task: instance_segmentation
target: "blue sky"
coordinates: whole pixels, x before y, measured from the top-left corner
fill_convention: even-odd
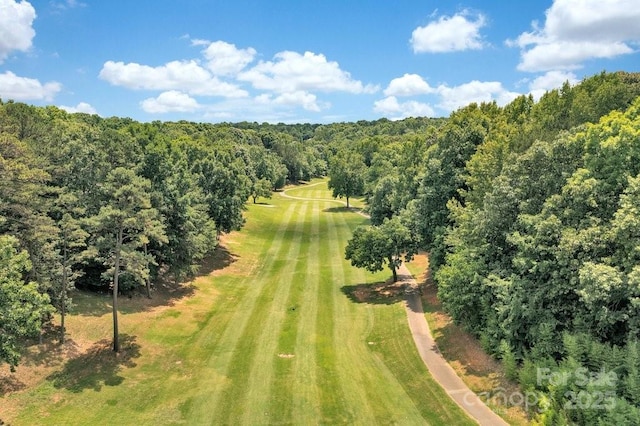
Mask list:
[[[572,83],[602,71],[640,71],[640,2],[636,0],[570,0],[524,1],[470,0],[466,1],[360,0],[236,0],[232,1],[178,0],[133,1],[51,0],[0,0],[0,98],[40,105],[56,105],[67,110],[133,118],[140,121],[155,120],[293,122],[321,123],[415,116],[447,116],[450,112],[471,102],[496,100],[501,106],[521,94],[531,93],[536,97],[568,80]]]

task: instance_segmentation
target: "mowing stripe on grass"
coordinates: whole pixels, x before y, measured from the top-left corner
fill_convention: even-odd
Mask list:
[[[192,403],[188,418],[196,423],[209,421],[225,414],[224,409],[219,402],[230,389],[237,388],[236,384],[231,385],[230,380],[231,376],[230,371],[236,363],[236,355],[240,344],[245,337],[245,333],[252,319],[257,320],[250,315],[259,307],[268,306],[269,296],[264,294],[267,287],[263,282],[264,278],[248,277],[241,281],[249,288],[239,302],[235,312],[221,336],[213,342],[208,360],[208,367],[207,372],[212,375],[208,377],[201,377],[197,388],[200,393]],[[284,241],[283,237],[287,231],[291,219],[296,209],[295,204],[290,204],[284,214],[275,233],[263,242],[263,250],[260,257],[264,263],[255,269],[259,276],[267,277],[270,275],[263,275],[262,271],[272,269]],[[211,325],[214,330],[203,329],[199,335],[207,343],[215,333],[215,326]]]
[[[352,316],[345,297],[340,289],[345,283],[345,276],[344,261],[332,262],[331,280],[325,284],[331,289],[333,308],[333,329],[332,350],[336,355],[336,370],[341,391],[344,396],[345,412],[349,422],[360,422],[364,424],[374,424],[375,420],[370,402],[362,385],[358,367],[362,361],[354,351],[355,344],[353,337],[360,334],[359,330],[368,320],[362,316]],[[329,254],[335,259],[336,253],[342,253],[343,248],[341,242],[351,235],[351,230],[345,219],[344,214],[324,212],[329,226]]]
[[[334,270],[334,264],[335,254],[332,242],[336,237],[332,215],[323,213],[319,228],[323,239],[318,252],[319,268],[319,281],[317,296],[317,303],[319,307],[316,317],[316,372],[321,409],[321,418],[320,423],[331,424],[344,424],[355,419],[348,414],[346,398],[338,373],[337,355],[335,345],[335,292],[334,281],[339,276],[341,280],[343,276]]]
[[[294,223],[294,230],[286,245],[288,249],[286,254],[280,254],[271,271],[264,270],[265,275],[271,276],[271,286],[277,287],[270,300],[254,312],[261,312],[256,317],[254,324],[260,324],[260,327],[254,327],[259,333],[257,340],[246,350],[253,350],[254,354],[250,369],[246,388],[239,383],[236,389],[243,388],[242,402],[237,398],[231,398],[236,412],[240,409],[243,414],[243,424],[285,422],[289,413],[281,412],[282,407],[270,407],[270,398],[279,396],[272,391],[273,385],[275,363],[280,361],[277,351],[278,342],[289,307],[287,303],[291,288],[295,280],[294,276],[299,252],[301,248],[307,207],[307,203],[301,204],[297,203],[296,213],[291,219]],[[228,420],[234,421],[235,416]],[[283,389],[277,389],[278,393]]]
[[[318,306],[319,270],[320,266],[318,256],[322,236],[319,233],[320,203],[316,202],[312,204],[311,215],[311,224],[308,234],[310,240],[307,250],[306,268],[303,281],[304,291],[299,304],[300,319],[298,323],[296,337],[293,354],[295,355],[292,374],[287,378],[295,387],[292,397],[292,407],[296,420],[304,424],[311,424],[317,421],[320,415],[320,404],[317,386],[316,361],[316,326]]]
[[[380,305],[374,305],[367,303],[353,303],[341,292],[340,305],[341,309],[336,312],[336,316],[346,318],[351,317],[351,328],[343,338],[347,341],[351,359],[360,361],[351,364],[350,383],[357,383],[363,396],[369,404],[369,410],[377,423],[408,423],[415,424],[425,422],[421,414],[394,375],[380,359],[371,356],[367,338],[375,324],[377,312],[381,310],[391,310],[394,306]],[[381,276],[386,277],[386,272],[373,276],[351,266],[343,260],[344,278],[344,283],[350,285],[361,284]],[[346,225],[336,227],[345,233],[337,239],[344,242],[351,234],[351,230],[356,226],[363,223],[362,218],[350,213],[336,215]],[[390,323],[384,326],[392,326]]]
[[[289,267],[291,255],[297,252],[300,239],[300,225],[298,221],[298,206],[294,206],[295,215],[286,219],[285,231],[272,236],[275,245],[280,247],[277,253],[270,253],[272,260],[266,267],[261,269],[254,285],[261,287],[262,291],[252,311],[245,313],[249,316],[248,325],[244,330],[237,346],[234,350],[233,361],[228,371],[228,377],[232,380],[233,384],[224,395],[219,404],[221,422],[226,424],[239,423],[242,418],[247,419],[259,414],[264,422],[267,409],[267,397],[270,391],[271,358],[274,354],[281,317],[281,312],[289,291],[289,282],[283,282],[282,277],[287,275],[283,271]]]
[[[293,366],[297,359],[304,357],[307,352],[313,352],[313,348],[306,347],[296,352],[295,343],[297,339],[298,325],[305,313],[300,306],[302,297],[308,290],[306,283],[307,264],[309,260],[309,250],[311,239],[311,215],[313,208],[310,203],[304,203],[307,207],[305,216],[305,209],[298,219],[304,222],[304,226],[297,256],[292,261],[293,270],[287,279],[290,285],[289,296],[285,306],[285,314],[279,335],[277,357],[273,357],[273,380],[271,384],[271,396],[269,414],[270,412],[270,423],[291,423],[294,419],[298,420],[300,414],[293,410],[293,402],[294,394],[303,391],[304,384],[292,381]]]

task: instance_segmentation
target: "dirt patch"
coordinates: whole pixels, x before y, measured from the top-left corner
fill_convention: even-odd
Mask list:
[[[277,357],[282,358],[289,359],[295,357],[295,355],[294,354],[282,353],[281,353],[277,355],[279,356]]]

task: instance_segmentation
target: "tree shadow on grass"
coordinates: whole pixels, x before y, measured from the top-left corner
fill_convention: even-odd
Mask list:
[[[215,271],[227,268],[229,266],[238,260],[239,256],[231,252],[228,248],[223,245],[218,245],[215,249],[213,253],[206,257],[202,262],[197,275],[208,275]]]
[[[345,206],[342,206],[338,207],[332,207],[323,209],[322,211],[328,213],[341,213],[352,212],[358,209],[356,209],[352,207],[348,208]]]
[[[195,292],[195,287],[191,281],[180,282],[165,274],[153,284],[151,298],[146,297],[146,290],[143,286],[133,291],[119,295],[119,311],[124,314],[147,311],[160,306],[172,306],[182,299],[192,296]],[[108,292],[98,292],[79,290],[71,295],[76,306],[69,313],[92,316],[100,316],[110,313],[112,309],[112,294]],[[214,272],[228,267],[237,261],[239,256],[231,252],[224,245],[218,245],[214,251],[202,261],[196,277],[209,275]]]
[[[5,374],[4,371],[0,376],[0,398],[11,393],[20,391],[26,389],[26,384],[10,373]],[[4,424],[0,419],[0,425]]]
[[[112,341],[104,339],[97,342],[84,353],[66,362],[61,370],[53,373],[46,378],[57,388],[63,388],[76,393],[81,392],[86,389],[91,389],[99,392],[103,386],[116,386],[121,384],[125,378],[118,374],[125,368],[131,368],[136,366],[134,359],[140,357],[140,347],[136,342],[136,337],[124,334],[120,338],[121,350],[119,354],[112,351]]]
[[[35,366],[54,367],[60,365],[64,359],[68,359],[76,357],[80,354],[80,349],[78,345],[67,333],[64,343],[60,344],[59,340],[60,334],[60,326],[50,326],[45,328],[41,341],[35,340],[26,343],[26,350],[29,355],[24,357],[21,363],[26,366]]]
[[[403,301],[405,298],[406,284],[402,282],[393,282],[389,279],[388,281],[369,284],[346,285],[341,287],[341,291],[354,303],[382,304],[391,305]]]

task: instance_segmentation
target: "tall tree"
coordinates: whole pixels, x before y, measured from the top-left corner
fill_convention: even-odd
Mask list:
[[[157,210],[152,207],[149,193],[151,185],[149,181],[136,175],[134,171],[119,167],[110,172],[103,187],[108,203],[102,207],[97,215],[92,218],[97,235],[96,248],[104,253],[103,260],[108,269],[107,273],[112,277],[113,308],[113,350],[118,353],[120,349],[118,330],[118,297],[120,277],[126,274],[139,283],[144,284],[149,275],[149,264],[154,261],[152,257],[140,250],[151,240],[166,242],[166,235]]]
[[[58,270],[52,292],[52,302],[59,312],[61,320],[60,343],[64,343],[66,329],[65,325],[66,313],[71,301],[68,291],[73,288],[77,279],[83,275],[82,269],[78,267],[83,258],[84,250],[86,248],[89,235],[83,228],[81,222],[81,217],[84,213],[84,208],[78,206],[78,199],[71,193],[63,190],[54,206],[52,213],[58,228],[57,248],[59,252],[56,264]]]
[[[147,145],[144,162],[142,166],[141,174],[150,180],[154,199],[157,199],[158,209],[164,220],[168,242],[159,246],[153,243],[149,247],[150,251],[157,253],[157,258],[173,277],[176,283],[193,276],[197,271],[201,260],[216,247],[216,231],[214,221],[208,216],[203,191],[198,185],[196,177],[192,172],[182,147],[182,140],[168,142],[158,141]]]
[[[334,156],[330,162],[329,176],[330,178],[328,185],[332,191],[333,197],[346,197],[347,208],[350,208],[349,201],[351,197],[362,194],[364,187],[364,181],[366,169],[361,155],[351,151],[340,151]]]

